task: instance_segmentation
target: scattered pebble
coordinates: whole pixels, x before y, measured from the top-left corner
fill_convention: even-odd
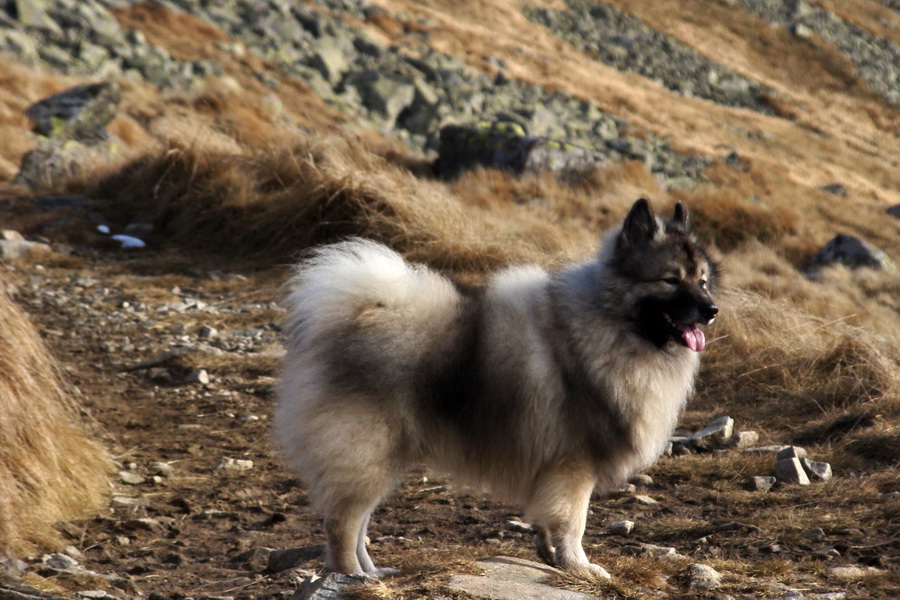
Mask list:
[[[238,472],[250,470],[253,468],[254,464],[252,460],[236,459],[227,457],[223,457],[217,467],[217,470],[239,471]]]
[[[612,523],[609,527],[609,532],[616,535],[626,536],[631,533],[635,525],[634,521],[625,520]]]

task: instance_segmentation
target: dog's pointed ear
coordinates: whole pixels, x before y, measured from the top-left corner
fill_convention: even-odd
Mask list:
[[[672,220],[674,223],[679,224],[686,229],[688,226],[688,213],[687,209],[684,204],[680,201],[678,201],[675,206]]]
[[[646,244],[654,238],[658,229],[658,224],[648,199],[640,198],[634,204],[624,220],[618,242],[619,247],[636,246],[641,246]]]

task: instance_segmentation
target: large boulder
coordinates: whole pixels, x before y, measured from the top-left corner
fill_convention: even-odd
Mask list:
[[[119,88],[109,81],[77,86],[45,98],[33,104],[26,109],[25,114],[33,122],[35,133],[46,137],[91,143],[107,139],[109,135],[105,127],[114,118],[121,98]]]
[[[864,267],[893,270],[894,266],[891,260],[886,256],[884,252],[859,238],[848,234],[838,234],[823,247],[806,265],[806,269],[809,274],[814,275],[823,268],[835,264],[839,264],[852,269]]]
[[[453,179],[465,170],[478,166],[491,167],[511,171],[517,174],[548,171],[564,176],[588,172],[607,162],[606,157],[595,151],[555,140],[527,135],[523,127],[516,122],[483,122],[474,127],[449,125],[442,128],[440,134],[440,146],[436,169],[441,178]]]

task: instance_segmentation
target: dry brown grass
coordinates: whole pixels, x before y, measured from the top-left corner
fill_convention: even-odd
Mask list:
[[[38,548],[58,548],[62,540],[53,527],[57,522],[90,517],[105,503],[110,490],[107,478],[112,463],[102,446],[86,434],[76,405],[60,386],[52,359],[26,317],[4,293],[0,293],[0,555],[22,556]]]

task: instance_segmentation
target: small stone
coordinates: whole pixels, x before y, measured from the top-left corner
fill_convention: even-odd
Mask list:
[[[825,593],[814,594],[812,597],[821,600],[845,600],[847,594],[843,592],[827,592]]]
[[[733,434],[734,420],[728,416],[723,416],[712,421],[705,427],[691,436],[691,440],[695,448],[703,450],[711,450],[721,448],[727,446]]]
[[[223,457],[217,467],[217,470],[221,470],[236,471],[240,472],[250,470],[253,468],[254,464],[252,460],[235,459],[227,457]]]
[[[5,229],[0,231],[0,240],[13,241],[20,241],[25,239],[19,232],[14,230]]]
[[[612,523],[609,527],[609,532],[616,535],[626,536],[630,534],[633,529],[635,525],[634,521],[624,520]]]
[[[52,248],[47,244],[22,240],[0,240],[0,259],[5,260],[10,260],[44,254],[48,254],[52,253]]]
[[[825,462],[812,461],[806,458],[801,458],[800,462],[810,479],[821,481],[827,481],[832,479],[832,469],[830,464]]]
[[[868,575],[882,572],[880,570],[872,567],[846,566],[828,568],[827,572],[829,575],[839,579],[858,579]]]
[[[819,189],[828,193],[841,197],[847,197],[847,190],[845,186],[839,183],[834,183],[825,185],[819,187]]]
[[[818,542],[825,538],[825,533],[823,529],[818,527],[816,528],[808,529],[801,532],[801,537],[809,541],[814,542]]]
[[[898,218],[900,218],[900,204],[899,204],[889,207],[886,211],[887,213],[892,216]]]
[[[203,325],[200,329],[198,333],[198,337],[202,339],[210,339],[214,338],[218,336],[218,330],[212,327],[207,325]]]
[[[812,37],[815,33],[813,29],[808,26],[801,23],[797,23],[792,30],[794,35],[799,38],[804,39],[808,39]]]
[[[205,385],[210,383],[210,377],[208,373],[205,369],[199,369],[192,372],[185,377],[184,383],[188,384],[197,383]]]
[[[768,445],[770,446],[765,446],[749,448],[743,450],[744,453],[751,454],[776,454],[788,446],[781,445]]]
[[[815,551],[814,554],[818,557],[829,559],[839,557],[842,555],[836,548],[830,547],[831,548],[826,548]]]
[[[336,600],[347,597],[347,591],[363,585],[375,583],[378,581],[374,576],[362,574],[355,574],[349,575],[333,573],[328,573],[322,576],[311,575],[303,580],[289,600]]]
[[[20,577],[25,573],[28,568],[28,564],[18,559],[11,557],[0,557],[0,576],[6,576],[14,578]]]
[[[49,567],[62,570],[74,568],[79,566],[79,563],[74,559],[63,553],[53,553],[42,556],[42,562]]]
[[[751,491],[769,491],[776,482],[776,478],[771,476],[751,476],[747,482],[747,488]]]
[[[734,434],[729,443],[730,448],[743,449],[751,447],[759,441],[759,434],[755,431],[739,431]]]
[[[771,544],[760,548],[760,552],[767,554],[777,554],[782,552],[782,547],[778,544]]]
[[[722,578],[721,574],[711,567],[703,564],[692,564],[683,573],[688,582],[688,589],[707,590],[719,586]]]
[[[629,482],[637,486],[647,487],[652,486],[654,482],[651,476],[641,473],[632,477]]]
[[[320,558],[324,552],[324,545],[312,545],[302,547],[274,550],[268,553],[267,570],[272,573],[281,572],[298,566],[304,562]]]
[[[84,557],[83,553],[76,547],[71,545],[67,545],[64,549],[64,553],[70,557],[76,560],[82,560]]]
[[[145,478],[142,476],[136,473],[128,471],[120,471],[118,474],[119,479],[124,483],[131,485],[139,485],[145,483]]]
[[[776,460],[784,460],[792,458],[796,458],[801,459],[806,457],[808,453],[804,448],[795,446],[787,446],[778,451],[776,455]]]
[[[616,490],[615,494],[619,496],[629,496],[636,493],[636,486],[630,483],[626,483]]]
[[[174,468],[171,464],[164,462],[154,462],[149,466],[149,470],[154,473],[156,473],[165,477],[171,477],[174,472]]]
[[[667,547],[644,543],[638,545],[624,546],[622,549],[623,554],[638,556],[648,556],[655,559],[670,558],[674,558],[679,556],[674,547]]]
[[[535,533],[533,528],[530,524],[514,519],[510,519],[512,520],[507,520],[504,524],[505,529],[509,531],[526,534],[531,534]]]
[[[250,570],[260,572],[267,569],[270,555],[276,550],[265,547],[257,547],[246,551],[230,559],[229,562],[241,565]]]
[[[108,598],[112,598],[114,597],[104,590],[83,590],[75,592],[78,597],[85,598],[91,600],[102,600]]]
[[[776,479],[781,483],[788,484],[809,485],[810,481],[798,458],[790,458],[776,461],[775,466]]]
[[[119,546],[126,546],[130,544],[131,543],[131,539],[126,536],[117,536],[114,538],[114,542]]]
[[[657,505],[658,501],[649,496],[643,495],[636,495],[629,498],[626,502],[626,504],[631,504],[647,506]]]

